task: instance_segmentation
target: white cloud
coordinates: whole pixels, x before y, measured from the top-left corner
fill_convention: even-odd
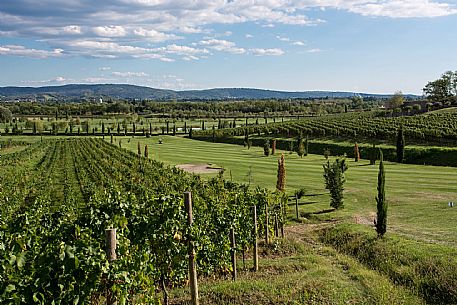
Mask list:
[[[233,54],[242,54],[246,52],[245,48],[241,48],[237,47],[235,43],[231,41],[215,39],[210,39],[208,40],[203,40],[198,43],[201,45],[206,46],[211,49],[222,52],[227,52]]]
[[[121,72],[115,71],[111,73],[113,76],[125,78],[138,77],[145,77],[149,76],[147,73],[143,72]]]
[[[319,53],[324,51],[318,48],[314,48],[312,49],[307,50],[308,53]]]
[[[351,12],[367,16],[378,16],[394,18],[427,18],[445,16],[455,14],[457,14],[457,8],[453,5],[446,3],[440,3],[435,1],[423,0],[393,0],[389,1],[358,1],[359,3],[347,8]]]
[[[51,51],[46,50],[34,49],[27,48],[23,46],[19,45],[5,45],[0,47],[0,55],[11,55],[18,56],[35,58],[42,59],[52,57],[59,57],[63,55],[63,49],[55,49]]]
[[[154,30],[155,29],[146,29],[142,27],[139,27],[133,31],[135,35],[147,38],[149,41],[154,42],[161,42],[165,41],[170,40],[182,39],[182,37],[172,34],[168,34]]]
[[[65,48],[65,55],[77,55],[106,58],[116,58],[123,56],[171,61],[175,59],[165,55],[173,54],[185,57],[191,55],[196,56],[192,47],[172,45],[160,48],[145,47],[145,42],[154,44],[191,37],[202,34],[212,36],[203,39],[208,40],[232,36],[232,31],[214,33],[213,25],[227,25],[251,22],[263,27],[272,28],[280,24],[300,26],[316,26],[325,21],[308,16],[313,9],[335,9],[365,16],[376,16],[392,18],[430,18],[457,14],[457,3],[453,0],[289,0],[250,0],[195,0],[191,1],[173,0],[119,0],[111,1],[103,0],[92,2],[85,0],[60,1],[54,0],[40,0],[38,5],[29,0],[16,0],[14,1],[0,1],[0,34],[4,37],[24,37],[46,42],[53,51],[40,50],[18,46],[1,46],[1,54],[41,58],[61,56]],[[236,54],[247,53],[248,50],[234,45],[214,44],[210,49]],[[279,36],[278,39],[302,47],[302,42]],[[198,50],[199,58],[209,52]],[[252,34],[246,34],[245,38],[252,38]]]
[[[290,40],[290,38],[286,37],[276,36],[277,39],[284,42],[289,42]]]
[[[294,41],[292,44],[292,45],[297,46],[305,46],[305,43],[301,41]]]
[[[267,49],[261,48],[252,48],[254,49],[249,49],[249,52],[256,56],[280,56],[285,54],[285,53],[282,49],[276,48],[271,48]]]
[[[29,80],[21,81],[22,83],[27,84],[42,84],[40,85],[49,84],[61,84],[71,82],[75,80],[71,79],[68,79],[62,76],[58,76],[56,77],[51,79],[39,80]]]
[[[106,71],[111,70],[111,67],[107,66],[108,67],[101,67],[97,70],[102,71]]]
[[[82,28],[80,26],[74,25],[69,25],[62,28],[63,32],[69,34],[81,34],[82,32]]]
[[[127,32],[125,28],[121,26],[99,26],[93,28],[93,32],[99,36],[108,37],[123,37],[127,35]]]

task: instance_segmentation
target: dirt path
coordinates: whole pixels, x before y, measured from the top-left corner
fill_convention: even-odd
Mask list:
[[[189,164],[184,164],[176,165],[176,167],[188,172],[193,173],[199,174],[204,173],[202,174],[209,173],[218,173],[224,170],[223,168],[215,166],[213,166],[210,164],[197,164],[187,163]]]

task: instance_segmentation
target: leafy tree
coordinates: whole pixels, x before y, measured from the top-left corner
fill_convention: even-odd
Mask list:
[[[396,149],[397,157],[397,161],[398,163],[402,163],[404,159],[404,155],[405,141],[403,130],[401,127],[398,131],[397,138]]]
[[[268,139],[266,139],[264,143],[264,147],[263,145],[264,150],[264,154],[265,156],[269,156],[270,152],[270,144]]]
[[[364,103],[363,99],[360,95],[356,95],[356,96],[351,97],[352,107],[354,109],[363,109]]]
[[[377,188],[378,194],[376,198],[377,206],[377,218],[375,223],[378,236],[382,237],[386,233],[387,223],[387,211],[388,207],[387,202],[385,196],[385,171],[383,161],[383,155],[380,149],[380,160],[378,176],[378,184]]]
[[[439,102],[453,100],[457,100],[457,71],[453,72],[451,71],[447,71],[439,79],[427,83],[423,90],[424,94],[427,98],[429,100],[433,102]]]
[[[402,92],[400,91],[396,91],[393,96],[388,100],[387,105],[388,108],[393,109],[399,108],[404,104],[405,100]]]
[[[277,182],[276,189],[279,191],[284,192],[285,188],[286,180],[286,176],[285,161],[284,154],[283,153],[279,159],[278,158],[278,163]]]
[[[331,201],[330,206],[336,209],[343,208],[343,196],[344,186],[345,180],[344,173],[347,169],[347,165],[344,158],[337,158],[331,165],[329,160],[328,162],[323,164],[324,172],[325,186],[330,192]]]
[[[11,111],[7,108],[2,106],[0,106],[0,122],[7,123],[5,122],[10,122],[12,119],[12,115]]]

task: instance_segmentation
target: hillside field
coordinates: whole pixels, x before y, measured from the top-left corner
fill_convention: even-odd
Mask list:
[[[137,143],[142,147],[147,143],[150,157],[170,165],[190,163],[206,163],[225,168],[224,177],[238,182],[249,183],[274,190],[276,184],[277,158],[281,153],[285,153],[287,174],[286,193],[293,194],[296,189],[305,187],[307,195],[300,208],[302,213],[320,212],[329,208],[329,194],[324,188],[323,171],[322,164],[326,161],[322,155],[311,155],[301,158],[296,154],[278,150],[275,156],[264,157],[262,148],[256,147],[247,148],[237,145],[197,141],[179,137],[166,136],[149,138],[139,137],[134,138],[114,137],[116,143],[121,138],[121,146],[137,153]],[[453,231],[457,214],[457,208],[448,208],[448,202],[457,202],[457,189],[454,184],[457,179],[457,168],[449,167],[411,165],[386,162],[386,193],[389,204],[389,231],[401,233],[412,238],[443,243],[457,246],[457,240]],[[370,166],[368,160],[355,161],[349,158],[349,169],[346,174],[345,206],[343,210],[327,214],[316,215],[315,217],[336,219],[349,222],[371,223],[376,209],[375,197],[378,166]],[[106,142],[110,140],[109,136],[105,138]],[[160,138],[164,144],[158,144]],[[290,213],[294,212],[291,205]]]

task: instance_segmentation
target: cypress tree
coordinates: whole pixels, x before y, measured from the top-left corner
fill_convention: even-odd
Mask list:
[[[110,138],[110,143],[113,144],[113,135],[111,135]]]
[[[214,144],[215,140],[215,127],[213,124],[212,131],[212,141]]]
[[[387,225],[387,211],[388,207],[385,196],[385,171],[383,163],[383,155],[380,149],[380,160],[378,176],[378,184],[377,188],[378,194],[376,198],[377,206],[377,218],[375,222],[377,234],[381,237],[386,233]]]
[[[105,133],[105,126],[103,121],[102,123],[102,135],[106,134]]]
[[[133,123],[133,134],[137,133],[136,132],[136,126],[134,122]]]
[[[360,159],[360,153],[359,148],[357,143],[356,141],[354,148],[354,154],[355,162],[358,162]]]
[[[305,147],[302,136],[300,135],[297,141],[297,154],[302,158],[305,153]]]
[[[307,156],[309,151],[308,136],[307,136],[305,140],[305,145],[304,143],[305,147],[304,156]]]
[[[168,135],[169,131],[169,123],[167,120],[166,125],[166,132]]]
[[[185,121],[184,123],[184,131],[183,129],[184,133],[187,133],[187,125]]]
[[[117,127],[117,133],[119,136],[120,132],[120,125],[118,122]]]
[[[396,153],[397,151],[397,162],[402,164],[404,157],[405,140],[403,130],[401,127],[398,131],[397,138]]]
[[[33,125],[33,134],[36,134],[37,130],[36,126],[36,122],[34,122]]]
[[[144,152],[144,157],[147,158],[148,158],[148,145],[145,145]]]
[[[138,156],[140,157],[141,155],[141,151],[140,142],[138,142],[137,147]]]
[[[192,127],[190,127],[189,132],[189,138],[192,139]]]
[[[276,139],[273,139],[271,145],[272,150],[271,154],[274,155],[275,155],[276,149]]]
[[[276,189],[279,191],[284,192],[285,189],[286,179],[285,160],[284,155],[283,153],[279,159],[278,158],[278,163],[277,182]]]
[[[375,165],[376,159],[377,158],[375,145],[373,142],[372,147],[370,153],[370,165]]]
[[[268,139],[266,139],[264,143],[264,147],[263,145],[264,150],[264,154],[265,156],[269,156],[270,152],[270,144]]]

